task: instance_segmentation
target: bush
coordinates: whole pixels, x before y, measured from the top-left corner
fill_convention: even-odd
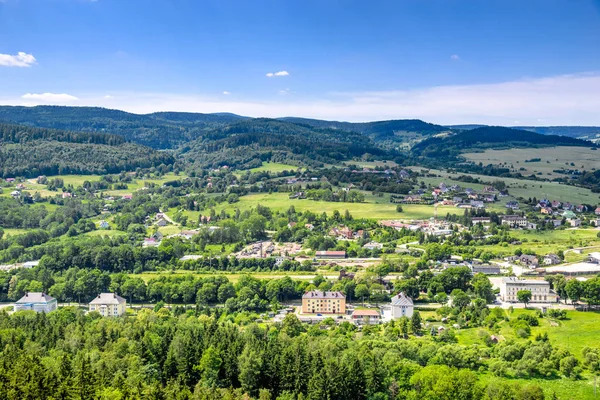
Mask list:
[[[528,314],[522,314],[518,316],[517,320],[521,320],[527,322],[528,325],[531,326],[539,326],[539,321],[535,316]]]

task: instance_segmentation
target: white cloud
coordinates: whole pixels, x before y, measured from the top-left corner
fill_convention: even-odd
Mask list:
[[[460,59],[459,55],[455,54],[451,55],[450,58],[451,60],[455,60],[455,61]]]
[[[106,95],[102,97],[105,99],[113,99],[113,96],[109,95]]]
[[[232,94],[228,91],[223,91],[222,94],[225,95],[229,95]]]
[[[257,117],[273,117],[294,116],[353,121],[418,118],[430,122],[444,124],[480,123],[502,125],[514,125],[516,120],[522,125],[600,125],[600,95],[600,73],[589,73],[520,80],[497,83],[429,87],[403,90],[321,94],[310,97],[300,96],[275,96],[265,99],[243,99],[220,95],[189,95],[166,93],[116,92],[113,99],[103,99],[104,93],[81,96],[76,105],[103,106],[138,113],[147,113],[157,111],[228,112]],[[0,93],[0,104],[29,105],[63,102],[72,104],[75,96],[65,95],[31,95],[21,98],[9,98]]]
[[[268,77],[274,77],[289,76],[289,72],[284,70],[282,71],[274,72],[270,72],[265,75]]]
[[[29,67],[38,62],[32,54],[28,54],[24,52],[18,52],[16,55],[0,54],[0,66],[11,67]]]
[[[34,93],[28,93],[21,96],[22,99],[33,102],[38,104],[51,103],[70,103],[80,100],[76,97],[65,93],[60,94],[54,93],[42,93],[38,94]]]

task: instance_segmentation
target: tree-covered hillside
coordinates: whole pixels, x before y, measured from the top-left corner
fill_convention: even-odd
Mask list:
[[[114,173],[133,170],[139,167],[146,168],[166,164],[171,164],[175,161],[170,154],[127,142],[121,136],[93,133],[79,133],[48,129],[26,127],[17,125],[0,124],[0,177],[10,177],[14,176],[35,177],[41,175]]]
[[[304,125],[300,125],[282,121],[265,119],[254,119],[241,122],[224,128],[212,130],[193,142],[182,147],[181,153],[186,160],[200,166],[215,167],[225,165],[241,168],[257,167],[264,161],[284,162],[301,165],[319,165],[325,163],[333,163],[370,154],[380,158],[393,156],[393,153],[380,149],[371,139],[359,133],[330,129],[319,129]]]
[[[378,142],[392,142],[396,143],[411,139],[417,136],[426,137],[450,130],[442,126],[429,123],[416,119],[379,121],[358,123],[330,121],[302,118],[290,117],[281,119],[286,121],[300,124],[304,124],[319,128],[337,129],[342,130],[356,132],[366,135]]]
[[[180,144],[197,138],[204,131],[236,122],[243,118],[232,114],[210,114],[165,112],[143,115],[128,113],[123,111],[92,107],[37,106],[31,107],[0,106],[0,121],[30,126],[81,132],[92,132],[107,133],[119,135],[132,142],[159,149],[168,149],[173,148]]]
[[[502,127],[481,127],[475,129],[463,131],[457,134],[440,137],[435,137],[427,139],[415,145],[412,149],[414,154],[426,157],[438,158],[455,156],[467,150],[480,150],[494,148],[507,148],[520,147],[518,148],[553,146],[584,146],[589,147],[595,145],[590,142],[565,136],[547,135],[526,131]]]

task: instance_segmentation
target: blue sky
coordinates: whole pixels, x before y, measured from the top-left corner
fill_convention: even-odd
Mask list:
[[[0,104],[47,104],[95,105],[137,112],[168,110],[207,112],[227,111],[254,116],[298,116],[357,121],[398,118],[419,118],[438,123],[471,123],[556,125],[561,124],[600,125],[600,23],[600,0],[471,0],[317,1],[135,0],[0,0]]]

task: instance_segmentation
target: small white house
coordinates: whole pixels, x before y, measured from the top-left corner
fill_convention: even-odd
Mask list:
[[[411,318],[413,314],[414,308],[413,300],[402,292],[391,298],[392,319],[398,319],[404,317]]]
[[[49,312],[55,310],[57,307],[57,300],[54,298],[44,293],[38,292],[28,292],[20,299],[16,302],[14,307],[15,311],[28,310],[32,310],[36,312]]]

